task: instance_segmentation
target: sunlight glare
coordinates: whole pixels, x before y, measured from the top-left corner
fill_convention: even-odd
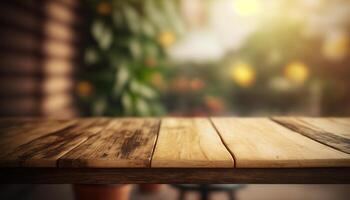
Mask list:
[[[256,15],[261,9],[261,2],[258,0],[235,0],[234,3],[234,8],[237,14],[241,16],[249,16]]]

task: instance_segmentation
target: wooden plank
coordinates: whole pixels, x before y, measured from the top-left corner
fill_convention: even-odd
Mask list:
[[[0,158],[0,166],[13,166],[36,167],[56,167],[57,159],[65,154],[85,141],[90,137],[102,130],[108,121],[107,119],[100,118],[98,119],[90,119],[80,120],[78,123],[71,127],[48,134],[30,141],[19,146],[12,151],[8,154]],[[26,140],[27,136],[30,136],[30,134],[22,136],[24,137],[17,139],[19,140]],[[47,127],[39,126],[42,128],[46,128]]]
[[[47,56],[46,57],[63,59],[68,60],[76,59],[78,52],[75,45],[73,44],[66,43],[66,44],[59,41],[47,38],[43,43],[42,46],[43,55]]]
[[[41,38],[34,34],[29,32],[30,31],[26,32],[22,30],[17,30],[13,28],[3,28],[0,32],[0,36],[5,39],[2,39],[0,45],[0,49],[4,50],[8,50],[8,49],[12,50],[16,50],[22,52],[39,52],[40,50]]]
[[[44,95],[42,98],[42,102],[40,107],[41,111],[41,113],[46,114],[51,112],[56,112],[72,105],[74,105],[76,99],[75,98],[72,94],[73,93],[65,92],[61,92],[54,94]]]
[[[74,85],[73,78],[69,76],[47,76],[43,79],[38,77],[32,76],[20,76],[16,75],[14,76],[10,76],[0,77],[0,96],[8,98],[14,96],[18,97],[19,96],[24,96],[47,95],[53,95],[59,93],[70,92],[74,89]],[[70,96],[74,96],[71,93]]]
[[[20,98],[8,97],[4,97],[0,98],[0,115],[5,117],[12,116],[35,116],[39,114],[40,101],[38,97],[32,96],[24,96]]]
[[[41,60],[35,52],[29,53],[18,53],[14,54],[10,52],[2,52],[0,55],[0,74],[5,74],[28,75],[37,75],[42,74],[46,76],[44,77],[50,76],[54,77],[67,76],[65,77],[71,76],[74,70],[74,66],[79,65],[73,60],[64,58],[54,57],[47,57]]]
[[[299,119],[306,122],[317,128],[324,130],[326,132],[340,136],[350,139],[350,122],[350,118],[316,118],[304,117]],[[348,141],[350,144],[350,140]]]
[[[73,62],[72,60],[56,58],[54,57],[49,57],[42,61],[42,67],[43,65],[42,73],[48,76],[53,76],[58,77],[63,76],[70,77],[76,69],[74,66],[79,64]]]
[[[283,184],[287,183],[294,184],[318,184],[322,183],[333,184],[350,183],[350,168],[258,168],[106,168],[15,168],[1,168],[0,173],[0,183],[5,184],[13,183],[16,184],[30,183],[51,184],[112,184],[163,183],[167,184],[184,183],[202,184],[225,183],[244,183]]]
[[[7,137],[11,135],[15,135],[20,134],[26,132],[26,134],[32,134],[27,132],[32,130],[33,129],[42,129],[42,126],[50,126],[50,128],[54,127],[56,125],[65,125],[65,123],[72,124],[72,119],[70,122],[66,120],[52,120],[39,118],[27,117],[29,118],[20,117],[22,118],[11,117],[8,117],[4,118],[0,118],[0,125],[1,141]],[[34,135],[36,131],[37,133],[37,130],[35,130]]]
[[[45,22],[44,26],[43,24],[43,34],[48,38],[50,38],[64,42],[68,42],[67,43],[71,42],[73,43],[79,41],[78,35],[76,30],[69,26],[69,25],[58,22],[56,20],[48,19]]]
[[[20,96],[33,96],[40,93],[41,88],[40,83],[41,85],[41,81],[38,77],[30,76],[2,76],[4,77],[0,77],[0,96],[6,97],[15,96],[15,95]]]
[[[36,139],[44,136],[70,127],[75,124],[75,120],[66,121],[68,120],[51,120],[36,118],[25,118],[19,119],[11,118],[5,119],[0,119],[0,130],[1,134],[0,139],[0,157],[3,157],[20,146],[29,142]]]
[[[17,26],[15,27],[19,27],[23,30],[30,30],[30,31],[38,33],[38,32],[42,31],[41,26],[43,22],[43,20],[38,14],[40,13],[33,11],[27,10],[12,4],[13,5],[7,4],[3,4],[0,8],[0,23],[3,24],[9,24]]]
[[[157,137],[160,120],[149,118],[125,118],[121,119],[113,119],[111,122],[101,133],[90,138],[87,141],[64,156],[59,161],[59,167],[99,167],[103,168],[120,167],[149,167],[152,154]]]
[[[8,129],[12,129],[13,128],[17,129],[26,123],[32,123],[38,121],[38,119],[36,118],[18,118],[18,119],[14,117],[8,117],[6,118],[0,118],[0,132],[1,136],[8,134]]]
[[[330,118],[309,118],[305,117],[301,118],[289,117],[277,117],[272,119],[282,125],[292,130],[321,143],[334,148],[340,151],[350,154],[350,119]]]
[[[268,168],[285,167],[333,167],[350,166],[350,156],[344,153],[319,143],[302,135],[296,133],[266,118],[212,118],[213,122],[222,137],[224,142],[235,157],[236,167],[241,168],[245,168],[264,167]]]
[[[11,52],[2,52],[0,55],[0,73],[3,74],[10,74],[25,75],[29,74],[30,75],[40,74],[42,70],[41,68],[42,64],[41,59],[40,60],[35,52],[24,54],[22,54],[18,53],[14,54]]]
[[[220,168],[221,167],[227,167],[231,168],[234,167],[234,161],[230,154],[222,142],[209,120],[205,118],[166,118],[162,120],[159,136],[152,161],[152,167],[155,168],[171,167],[186,168],[196,168],[205,167],[209,168],[214,167]]]
[[[80,15],[77,14],[77,12],[74,12],[74,8],[70,8],[64,5],[62,2],[58,1],[49,1],[51,2],[47,2],[44,6],[44,11],[46,15],[49,19],[54,19],[59,21],[65,24],[75,25],[79,25],[80,24],[82,20]]]

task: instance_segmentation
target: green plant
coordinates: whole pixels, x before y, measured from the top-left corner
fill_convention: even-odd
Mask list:
[[[84,2],[88,9],[87,28],[88,35],[85,50],[85,66],[81,71],[81,80],[78,86],[78,91],[86,115],[98,115],[117,116],[121,115],[140,116],[162,115],[166,112],[164,107],[159,98],[159,94],[165,83],[162,77],[169,64],[166,53],[167,49],[175,40],[178,35],[184,30],[179,16],[178,5],[177,1],[164,1],[150,0],[140,1],[136,0],[124,1],[103,1],[92,0]]]

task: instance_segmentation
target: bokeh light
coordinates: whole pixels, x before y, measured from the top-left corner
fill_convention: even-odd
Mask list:
[[[258,0],[234,0],[234,9],[238,15],[245,16],[250,16],[255,15],[259,13],[261,9],[261,2]]]
[[[233,81],[241,87],[245,87],[244,88],[252,86],[254,84],[256,77],[255,77],[256,75],[254,70],[248,63],[242,61],[235,63],[231,68],[231,73],[230,71],[231,78]]]
[[[299,61],[295,61],[293,62],[292,62],[285,67],[285,71],[284,71],[286,78],[295,83],[300,84],[304,83],[307,79],[309,76],[309,70],[307,66],[303,63]]]

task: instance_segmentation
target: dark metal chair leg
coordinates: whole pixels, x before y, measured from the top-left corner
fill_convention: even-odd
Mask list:
[[[210,199],[210,194],[213,192],[226,192],[227,195],[229,200],[234,200],[236,199],[235,191],[243,186],[242,185],[232,184],[225,185],[215,184],[211,185],[205,184],[201,184],[197,185],[193,184],[180,184],[176,185],[171,185],[179,190],[179,198],[180,200],[184,200],[184,196],[186,192],[191,191],[192,191],[196,192],[200,194],[200,199],[202,200],[206,200]]]
[[[208,191],[206,190],[202,190],[201,193],[201,200],[208,200]]]
[[[235,200],[236,199],[235,196],[235,192],[233,191],[229,191],[227,192],[229,199],[230,200]]]

